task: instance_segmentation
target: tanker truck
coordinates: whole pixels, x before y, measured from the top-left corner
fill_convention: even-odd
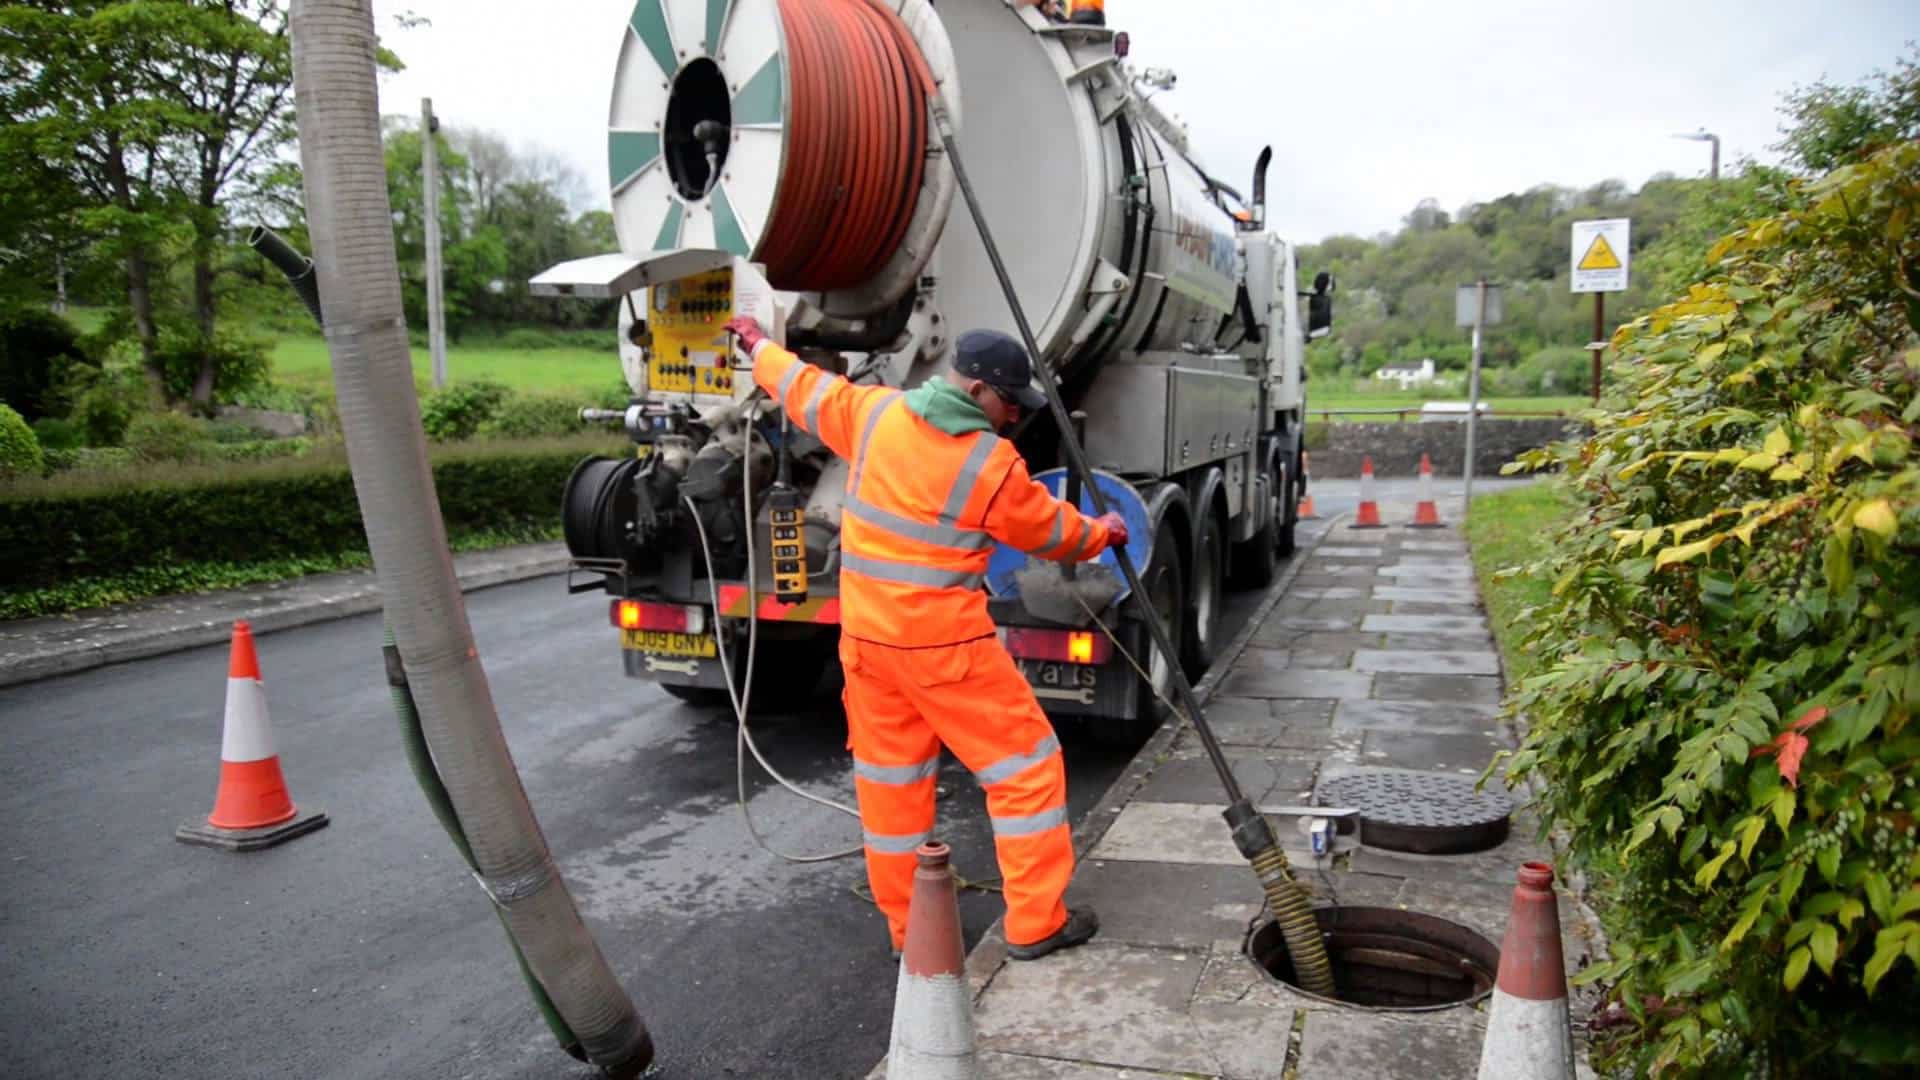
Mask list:
[[[1174,76],[1129,66],[1130,37],[1112,27],[1055,22],[1038,8],[985,0],[639,0],[624,30],[610,105],[609,184],[620,251],[559,265],[532,279],[535,294],[617,300],[620,362],[633,396],[625,410],[583,410],[584,419],[622,425],[635,447],[632,457],[591,457],[576,468],[561,499],[571,592],[604,594],[627,676],[656,682],[680,699],[719,706],[751,679],[750,702],[789,704],[835,665],[839,524],[847,467],[757,389],[724,324],[749,313],[804,359],[859,383],[909,388],[941,371],[960,332],[1017,327],[938,134],[946,124],[1034,334],[1037,378],[1053,378],[1076,418],[1099,485],[1130,519],[1141,580],[1179,655],[1161,655],[1119,595],[1101,611],[1062,611],[1022,593],[1024,553],[996,550],[985,585],[1002,638],[1049,712],[1130,734],[1160,721],[1175,663],[1197,677],[1218,650],[1225,583],[1266,584],[1293,549],[1305,410],[1304,342],[1332,326],[1332,280],[1300,288],[1292,246],[1265,229],[1267,150],[1252,165],[1245,194],[1195,161],[1185,126],[1150,101]],[[1044,412],[1013,436],[1038,481],[1091,507],[1060,465],[1059,432]]]

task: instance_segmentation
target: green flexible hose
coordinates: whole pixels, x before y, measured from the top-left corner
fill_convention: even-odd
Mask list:
[[[392,698],[408,762],[432,812],[452,841],[471,872],[479,871],[468,840],[432,758],[398,651],[394,632],[389,624],[385,629],[382,649]],[[587,1056],[580,1041],[562,1017],[529,967],[510,931],[507,937],[522,976],[540,1012],[556,1040],[567,1053],[578,1060],[587,1061]],[[506,930],[504,919],[496,906],[494,910]]]

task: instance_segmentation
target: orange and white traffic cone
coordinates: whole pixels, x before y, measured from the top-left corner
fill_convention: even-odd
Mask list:
[[[223,731],[221,776],[213,809],[206,819],[189,821],[176,830],[176,838],[184,842],[233,850],[252,850],[272,846],[327,825],[325,812],[297,808],[290,797],[273,743],[265,693],[249,623],[241,619],[233,625]]]
[[[1360,501],[1355,520],[1349,527],[1356,529],[1369,529],[1384,528],[1374,489],[1375,479],[1370,456],[1364,456],[1360,481]]]
[[[976,1080],[981,1076],[954,881],[948,863],[950,848],[936,841],[920,845],[897,986],[886,1075],[891,1080]]]
[[[1429,456],[1423,452],[1420,464],[1418,482],[1418,500],[1416,505],[1414,519],[1409,525],[1413,528],[1439,528],[1444,526],[1438,511],[1433,489],[1433,473]]]
[[[1575,1070],[1567,987],[1552,870],[1546,863],[1530,862],[1521,866],[1501,950],[1499,966],[1477,1080],[1573,1080]]]
[[[1307,453],[1303,450],[1301,454],[1301,487],[1305,493],[1299,501],[1297,513],[1297,518],[1303,520],[1312,520],[1318,517],[1314,502],[1310,484],[1311,479]]]

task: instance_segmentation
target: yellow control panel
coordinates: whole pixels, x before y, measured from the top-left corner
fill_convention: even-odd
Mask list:
[[[729,337],[725,325],[733,316],[733,269],[723,268],[652,287],[650,308],[651,354],[648,359],[649,393],[675,393],[732,397],[734,384]]]

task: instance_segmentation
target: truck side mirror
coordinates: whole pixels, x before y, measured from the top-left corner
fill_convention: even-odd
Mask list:
[[[1333,324],[1333,299],[1334,281],[1329,273],[1322,271],[1314,278],[1314,290],[1308,297],[1307,336],[1309,340],[1327,335]]]

